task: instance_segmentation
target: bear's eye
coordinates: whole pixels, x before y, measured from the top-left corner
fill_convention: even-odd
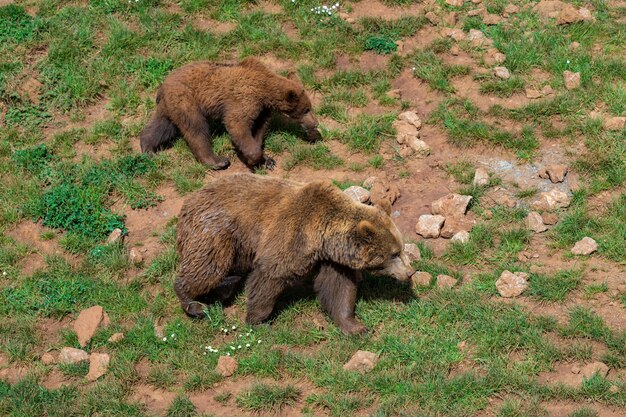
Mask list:
[[[400,257],[401,253],[400,252],[396,252],[398,253],[394,253],[392,256],[392,259],[395,259]]]

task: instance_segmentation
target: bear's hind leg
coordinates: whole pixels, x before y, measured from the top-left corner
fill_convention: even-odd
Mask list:
[[[246,323],[251,324],[258,324],[267,319],[272,312],[278,298],[285,288],[286,279],[279,277],[272,277],[261,268],[257,268],[248,275],[247,282],[247,306]]]
[[[321,265],[318,275],[314,279],[314,289],[321,304],[328,313],[336,325],[341,329],[343,333],[349,335],[363,333],[367,331],[367,327],[362,324],[356,319],[354,315],[357,292],[357,284],[360,277],[358,272],[342,266],[334,264],[325,263]]]
[[[191,150],[197,160],[215,170],[224,169],[230,165],[228,158],[216,155],[213,150],[210,134],[210,127],[208,122],[204,116],[199,112],[192,112],[179,117],[182,119],[178,126]]]

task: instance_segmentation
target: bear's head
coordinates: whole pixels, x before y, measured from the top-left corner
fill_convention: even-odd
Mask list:
[[[383,208],[371,206],[356,202],[331,184],[319,181],[311,183],[304,189],[299,202],[308,209],[301,214],[308,218],[315,231],[323,230],[322,257],[355,270],[368,271],[378,275],[390,276],[401,281],[407,280],[414,272],[407,255],[404,251],[404,242],[401,234],[389,215]]]
[[[401,281],[407,281],[414,272],[408,257],[404,251],[404,244],[401,234],[389,216],[380,209],[371,207],[378,212],[374,215],[369,215],[356,223],[352,231],[358,262],[362,264],[358,269],[368,271],[377,275],[389,276]]]
[[[297,121],[306,132],[309,141],[314,142],[322,138],[317,128],[318,122],[312,111],[312,105],[310,100],[304,89],[303,85],[295,78],[295,75],[290,74],[287,78],[282,100],[278,104],[278,109],[293,119]]]

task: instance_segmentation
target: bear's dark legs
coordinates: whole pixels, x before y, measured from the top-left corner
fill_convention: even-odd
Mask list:
[[[333,264],[321,264],[319,273],[314,279],[314,288],[318,298],[323,307],[328,313],[336,325],[341,329],[343,333],[349,335],[363,333],[368,329],[356,319],[354,314],[357,292],[357,285],[359,278],[359,273],[348,268]]]
[[[276,301],[284,289],[285,285],[286,279],[282,277],[271,277],[261,269],[256,269],[248,275],[247,282],[247,308],[246,323],[251,324],[258,324],[267,319],[273,311]]]
[[[252,136],[251,128],[254,123],[253,121],[247,122],[240,120],[229,119],[224,121],[225,126],[235,147],[241,156],[245,164],[251,168],[261,166],[270,169],[274,168],[275,162],[270,158],[266,158],[263,151],[263,136],[259,134],[259,140],[256,136]],[[263,132],[260,132],[264,135],[266,128],[262,127],[264,123],[257,128]]]
[[[179,132],[175,125],[166,117],[157,111],[153,118],[149,122],[141,133],[140,138],[140,144],[142,152],[147,153],[155,153],[168,143],[179,134]]]
[[[181,302],[181,306],[187,315],[196,318],[203,318],[206,316],[205,312],[206,306],[202,303],[194,301],[196,294],[189,291],[186,278],[179,276],[175,279],[174,288],[176,294]]]
[[[178,126],[196,159],[200,162],[207,165],[213,169],[225,169],[230,165],[230,161],[224,157],[215,155],[212,148],[210,133],[210,128],[208,122],[202,114],[198,112],[184,115],[182,122]]]

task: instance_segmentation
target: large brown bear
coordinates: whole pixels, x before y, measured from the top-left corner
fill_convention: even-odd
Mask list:
[[[322,305],[342,331],[347,334],[361,333],[367,329],[355,319],[354,313],[357,289],[361,270],[391,276],[402,281],[408,279],[413,272],[404,250],[401,234],[387,213],[378,208],[355,202],[330,183],[318,182],[303,184],[286,180],[250,174],[236,174],[216,179],[188,199],[181,210],[177,231],[177,246],[181,262],[174,288],[184,310],[191,316],[202,318],[206,307],[196,300],[227,283],[233,283],[247,275],[247,323],[256,324],[266,319],[272,312],[277,299],[284,289],[303,280],[312,279],[314,288]]]
[[[223,122],[238,153],[249,167],[263,166],[272,170],[275,164],[274,160],[263,154],[263,141],[272,111],[279,111],[298,121],[306,129],[309,140],[314,141],[321,137],[317,128],[317,122],[311,111],[311,103],[302,85],[298,82],[275,74],[254,58],[247,58],[237,65],[212,63],[207,61],[188,64],[176,70],[166,77],[157,94],[155,115],[139,136],[142,152],[154,153],[181,133],[198,161],[214,169],[225,169],[231,164],[226,157],[215,155],[212,148],[209,119]]]

